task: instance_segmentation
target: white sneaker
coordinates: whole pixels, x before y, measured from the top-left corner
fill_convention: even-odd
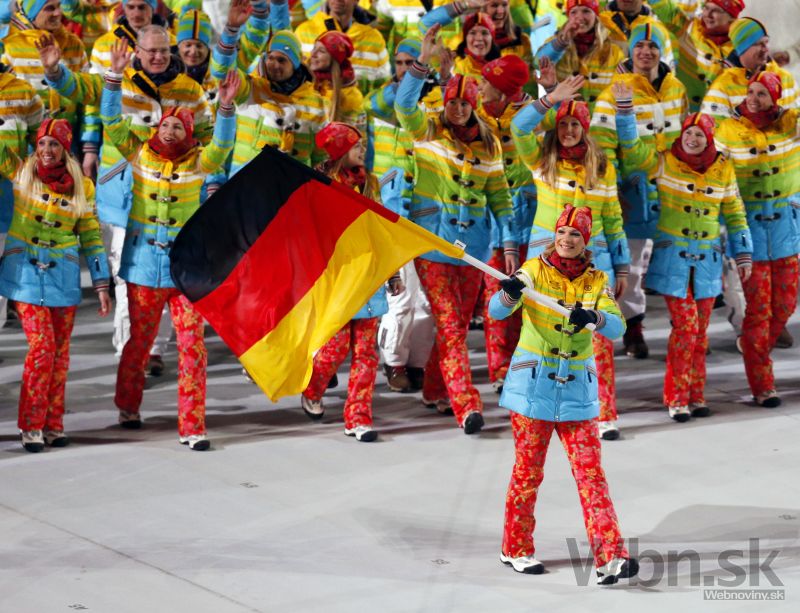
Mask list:
[[[674,420],[681,423],[689,421],[691,417],[691,412],[688,406],[683,405],[679,406],[669,407],[669,416]]]
[[[32,430],[30,431],[20,431],[22,444],[25,450],[32,453],[37,453],[44,450],[44,438],[41,430]]]
[[[191,450],[204,451],[210,449],[210,441],[204,433],[199,435],[179,436],[179,443],[181,444],[188,445]]]
[[[301,396],[301,405],[306,415],[311,419],[316,421],[321,419],[324,415],[324,409],[321,398],[319,401],[314,401],[302,395]]]
[[[372,442],[376,440],[379,434],[372,427],[364,425],[360,425],[350,429],[345,428],[345,435],[355,437],[357,441],[364,442]]]
[[[511,566],[516,572],[527,574],[542,574],[544,571],[544,565],[533,557],[531,556],[524,556],[513,558],[500,553],[500,560],[503,564]]]
[[[250,384],[255,384],[255,382],[246,369],[247,368],[242,368],[242,374]]]
[[[596,569],[597,581],[597,585],[611,585],[617,583],[620,579],[634,577],[638,573],[639,567],[638,561],[634,558],[624,559],[626,558],[614,558],[605,565]]]
[[[599,436],[604,440],[617,440],[620,436],[620,431],[615,420],[608,421],[598,421]]]

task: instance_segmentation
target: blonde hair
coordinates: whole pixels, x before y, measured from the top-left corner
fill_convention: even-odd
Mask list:
[[[597,53],[597,60],[600,66],[607,66],[609,62],[614,43],[609,40],[609,32],[597,17],[595,25],[595,41],[586,56]],[[580,72],[582,61],[578,54],[574,40],[570,40],[563,56],[556,66],[556,70],[559,81]]]
[[[341,104],[341,98],[343,86],[341,66],[332,56],[330,68],[332,93],[330,107],[328,110],[328,121],[342,121],[340,108]],[[321,89],[321,83],[314,75],[314,83],[315,87],[319,92]]]
[[[474,119],[477,122],[479,130],[479,137],[488,154],[493,157],[499,154],[500,151],[497,145],[497,140],[490,128],[473,110],[468,123]],[[442,110],[436,119],[432,118],[428,119],[428,128],[425,140],[435,140],[437,129],[437,119],[440,124],[449,130],[452,128],[452,124],[446,119],[445,112]]]
[[[64,156],[67,172],[72,176],[74,183],[69,209],[75,212],[79,217],[92,212],[94,207],[92,202],[88,201],[84,187],[82,170],[80,165],[74,157],[64,149]],[[38,156],[34,153],[25,160],[19,173],[18,182],[21,192],[27,194],[39,194],[45,192],[47,188],[44,183],[40,180],[36,171]]]
[[[607,156],[588,133],[584,130],[583,139],[587,146],[587,151],[582,163],[585,169],[585,186],[588,191],[595,188],[600,180],[605,176],[608,162]],[[550,187],[555,189],[558,173],[558,141],[557,127],[550,130],[545,134],[542,146],[542,157],[539,168],[544,182]]]

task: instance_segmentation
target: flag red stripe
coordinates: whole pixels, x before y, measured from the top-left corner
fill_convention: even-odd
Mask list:
[[[256,342],[268,334],[310,289],[325,270],[339,237],[349,225],[366,212],[362,204],[352,199],[352,191],[346,199],[330,186],[312,180],[295,191],[227,277],[215,290],[195,304],[238,357]]]

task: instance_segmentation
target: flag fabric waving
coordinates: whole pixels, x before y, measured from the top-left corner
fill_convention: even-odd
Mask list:
[[[437,250],[459,259],[465,251],[271,147],[266,148],[198,209],[177,236],[170,252],[172,278],[179,290],[186,295],[236,355],[259,386],[273,400],[303,391],[311,377],[314,353],[356,314],[377,289],[406,262],[428,251]]]

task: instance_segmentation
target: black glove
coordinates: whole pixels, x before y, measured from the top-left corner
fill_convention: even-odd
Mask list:
[[[569,319],[569,323],[574,325],[574,332],[578,332],[584,328],[589,324],[596,324],[598,320],[598,316],[594,311],[581,308],[575,308],[571,313]]]
[[[522,297],[522,290],[526,287],[523,281],[521,281],[516,275],[500,281],[500,285],[505,292],[512,300],[517,301]]]

